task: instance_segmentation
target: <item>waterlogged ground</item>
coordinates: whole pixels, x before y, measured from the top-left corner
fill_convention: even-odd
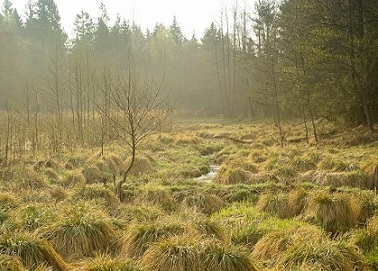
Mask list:
[[[37,159],[31,155],[0,169],[0,220],[1,226],[0,249],[0,270],[94,270],[98,271],[151,270],[215,270],[376,270],[378,266],[378,203],[375,190],[378,185],[378,142],[376,136],[361,128],[345,132],[337,129],[331,123],[323,123],[319,128],[320,143],[306,143],[301,125],[285,125],[285,146],[280,148],[276,128],[268,123],[238,123],[222,120],[185,120],[173,124],[171,129],[152,136],[139,147],[135,166],[122,190],[122,203],[114,193],[114,181],[118,181],[130,157],[124,147],[114,142],[106,145],[104,155],[100,155],[100,148],[83,149],[51,156],[40,154]]]

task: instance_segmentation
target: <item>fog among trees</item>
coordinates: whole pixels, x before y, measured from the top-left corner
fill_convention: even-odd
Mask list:
[[[26,18],[22,19],[10,0],[5,0],[2,5],[0,19],[0,107],[10,113],[11,109],[24,115],[23,121],[31,124],[41,112],[51,112],[56,118],[55,125],[59,128],[69,112],[76,132],[81,136],[98,109],[99,104],[106,104],[106,97],[122,72],[132,69],[140,80],[160,84],[164,97],[169,97],[170,106],[179,111],[211,116],[271,118],[279,127],[282,119],[301,118],[306,123],[312,123],[305,131],[313,130],[316,138],[315,120],[321,117],[349,125],[366,125],[372,129],[378,118],[378,2],[371,0],[341,0],[337,1],[319,0],[257,0],[252,11],[235,2],[229,8],[213,7],[220,10],[219,15],[204,32],[186,38],[181,30],[179,21],[174,17],[170,25],[156,24],[155,28],[143,31],[140,26],[126,18],[119,17],[111,24],[105,5],[100,5],[97,18],[92,18],[85,10],[77,15],[73,28],[75,37],[69,38],[62,28],[58,9],[53,0],[30,1],[26,3]]]

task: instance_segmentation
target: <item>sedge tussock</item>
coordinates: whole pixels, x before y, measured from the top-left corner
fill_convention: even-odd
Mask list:
[[[337,234],[341,232],[344,232],[357,225],[359,216],[360,208],[359,203],[355,199],[353,195],[341,194],[330,194],[326,192],[322,192],[315,196],[310,204],[308,208],[309,212],[314,212],[316,219],[325,230],[333,234]]]
[[[19,202],[17,198],[11,194],[9,193],[0,193],[0,210],[5,211],[10,211],[11,209],[15,209],[19,204]]]
[[[154,243],[161,239],[167,238],[171,236],[175,236],[180,235],[187,231],[188,231],[188,226],[181,223],[175,222],[165,221],[163,222],[154,222],[138,224],[135,224],[130,227],[127,232],[123,239],[123,252],[131,257],[136,257],[138,258],[142,256],[148,248],[150,246]]]
[[[225,231],[221,225],[221,224],[216,221],[206,218],[204,219],[198,219],[198,220],[194,222],[194,228],[198,231],[200,235],[204,236],[208,236],[208,237],[217,239],[224,242],[228,242],[228,237]]]
[[[165,187],[157,185],[147,185],[145,186],[140,188],[140,192],[138,197],[135,200],[136,203],[141,203],[145,204],[146,202],[150,204],[154,204],[160,206],[165,210],[171,210],[175,208],[174,199],[172,193],[165,188]]]
[[[91,256],[95,253],[108,251],[113,244],[115,236],[115,231],[105,214],[93,208],[88,208],[88,206],[82,206],[76,207],[74,206],[65,212],[62,219],[45,229],[45,235],[54,245],[57,251],[64,257],[73,258]]]
[[[0,254],[0,270],[7,271],[26,271],[26,270],[22,264],[22,263],[19,257],[15,256],[11,256],[2,254]]]
[[[224,245],[209,239],[201,241],[193,238],[187,238],[173,237],[168,239],[162,240],[151,246],[146,252],[142,260],[142,266],[146,268],[146,270],[163,271],[257,271],[247,251],[241,247],[232,245]]]
[[[288,200],[287,195],[281,194],[276,195],[270,194],[266,194],[262,196],[261,196],[256,206],[256,209],[261,212],[265,212],[272,215],[277,215],[282,218],[285,218],[292,217],[292,215],[288,207]]]
[[[263,237],[256,245],[252,253],[252,257],[260,261],[264,261],[274,270],[322,270],[327,271],[342,270],[351,271],[356,270],[365,271],[369,270],[365,264],[362,256],[356,246],[350,244],[342,239],[336,240],[332,240],[324,233],[319,229],[314,226],[304,226],[295,229],[278,231],[270,233]]]
[[[295,227],[288,229],[283,229],[276,231],[271,232],[267,234],[258,241],[255,246],[252,252],[252,258],[262,261],[268,261],[273,264],[277,262],[282,254],[286,251],[291,247],[299,244],[308,242],[309,240],[322,238],[323,232],[314,226],[304,226],[300,227]]]
[[[2,232],[0,239],[0,248],[1,254],[6,255],[19,257],[24,266],[29,269],[36,269],[40,264],[45,264],[57,271],[65,271],[69,269],[67,265],[60,256],[51,246],[48,242],[40,238],[33,234],[19,232],[7,233]]]
[[[20,209],[17,214],[21,222],[21,226],[28,231],[31,232],[51,224],[57,219],[57,215],[49,208],[43,205],[37,204],[29,204]]]
[[[142,260],[142,265],[146,270],[163,271],[200,271],[205,270],[204,265],[200,258],[201,248],[198,244],[200,242],[197,240],[191,240],[188,238],[183,239],[181,238],[175,237],[163,240],[151,246],[146,252]]]
[[[142,269],[135,263],[127,259],[117,258],[111,258],[109,255],[101,254],[99,255],[98,255],[94,258],[85,262],[81,263],[79,268],[75,269],[75,271],[142,271]]]
[[[285,254],[279,265],[282,266],[283,270],[297,270],[298,267],[304,268],[305,267],[311,267],[315,263],[319,266],[318,270],[327,271],[341,270],[346,271],[367,271],[369,270],[357,248],[342,241],[332,241],[325,238],[319,240],[314,240],[302,243],[289,249]]]
[[[220,210],[222,208],[223,204],[223,203],[222,199],[215,195],[207,193],[208,192],[202,192],[192,195],[191,195],[185,198],[183,202],[187,207],[195,209],[209,215]]]
[[[74,198],[76,198],[82,200],[103,200],[108,206],[112,206],[118,203],[119,202],[114,193],[114,192],[110,191],[107,187],[102,184],[96,183],[91,183],[93,184],[88,184],[83,186],[74,194]]]
[[[265,194],[261,196],[256,206],[256,209],[273,215],[277,215],[281,218],[291,218],[295,217],[299,215],[304,211],[307,204],[307,192],[303,189],[297,189],[292,191],[288,194],[276,194],[278,195],[270,194]]]
[[[210,243],[201,253],[201,257],[205,263],[206,271],[257,271],[257,269],[254,265],[248,251],[244,248],[240,246],[230,245],[224,245],[217,243]]]
[[[235,184],[248,183],[250,173],[240,168],[234,168],[226,167],[222,166],[220,170],[216,175],[214,182],[227,185],[230,184]]]

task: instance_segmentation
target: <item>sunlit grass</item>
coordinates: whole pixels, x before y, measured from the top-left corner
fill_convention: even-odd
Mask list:
[[[56,251],[52,247],[48,242],[40,238],[33,234],[18,232],[8,233],[10,232],[3,232],[0,237],[0,250],[2,255],[6,255],[19,257],[24,266],[29,269],[36,269],[39,265],[45,264],[50,267],[57,271],[65,271],[69,269],[67,265]]]
[[[131,257],[142,257],[145,252],[148,248],[150,246],[159,240],[167,238],[171,236],[175,236],[183,234],[187,231],[188,225],[179,222],[169,221],[158,222],[154,222],[140,223],[132,225],[127,231],[127,232],[123,238],[123,252]]]
[[[366,270],[364,262],[378,268],[378,233],[376,219],[378,203],[374,188],[377,183],[377,150],[367,145],[352,147],[345,145],[336,148],[325,143],[317,145],[295,144],[290,143],[282,149],[269,135],[273,128],[261,125],[209,123],[180,123],[175,131],[158,133],[141,145],[135,168],[122,188],[123,202],[118,200],[114,191],[114,180],[118,181],[130,157],[121,145],[114,141],[106,143],[103,156],[98,147],[91,149],[85,147],[48,157],[44,154],[25,156],[23,163],[10,165],[7,169],[0,167],[0,229],[9,235],[3,238],[19,244],[25,242],[17,251],[39,250],[31,245],[32,241],[44,242],[56,251],[54,255],[69,261],[74,271],[196,270],[200,271],[217,270],[257,270],[256,266],[264,270],[314,271],[327,270]],[[17,252],[5,251],[0,258],[0,269],[8,265],[17,270],[50,271],[52,264],[37,255],[35,260],[29,260]],[[214,181],[204,182],[195,178],[209,172],[210,165],[221,166]],[[301,135],[293,128],[289,133],[290,138]]]
[[[105,214],[98,210],[93,206],[86,204],[74,206],[66,209],[59,220],[45,229],[44,234],[51,242],[59,253],[66,258],[78,258],[92,256],[96,253],[101,252],[105,252],[109,250],[115,241],[115,229]]]

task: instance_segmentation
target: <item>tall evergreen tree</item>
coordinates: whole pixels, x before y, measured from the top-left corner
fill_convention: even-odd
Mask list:
[[[90,16],[88,12],[81,11],[78,15],[77,13],[74,24],[74,34],[75,38],[74,43],[74,47],[84,47],[93,48],[94,38],[95,24],[94,26],[93,20]]]
[[[172,24],[170,27],[170,32],[173,39],[176,44],[180,45],[184,42],[185,38],[183,34],[180,26],[176,18],[176,16],[174,16]]]

